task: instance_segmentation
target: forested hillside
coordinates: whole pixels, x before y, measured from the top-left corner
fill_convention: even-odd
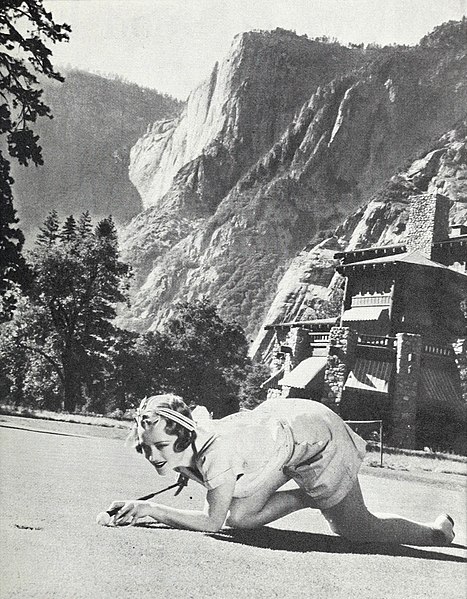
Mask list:
[[[64,83],[45,81],[41,82],[44,88],[44,100],[51,108],[53,119],[39,119],[34,127],[35,133],[39,135],[44,157],[44,166],[26,168],[13,164],[15,204],[21,218],[21,225],[27,236],[42,222],[49,211],[55,209],[63,216],[89,210],[92,216],[98,218],[112,214],[117,223],[124,223],[140,211],[142,207],[141,200],[138,193],[128,178],[129,154],[131,147],[153,121],[175,116],[181,108],[181,102],[154,90],[142,88],[135,84],[78,71],[61,72],[66,78]]]

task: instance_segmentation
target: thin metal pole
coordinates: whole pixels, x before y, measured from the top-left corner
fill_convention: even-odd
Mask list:
[[[380,420],[380,467],[383,467],[383,422],[384,421]]]

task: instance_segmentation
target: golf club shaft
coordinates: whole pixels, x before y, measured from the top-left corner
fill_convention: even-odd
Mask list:
[[[179,481],[163,489],[158,491],[141,497],[136,500],[137,501],[144,501],[148,500],[157,495],[179,486],[181,486],[180,485]],[[107,511],[107,512],[111,517],[117,514],[121,508],[122,507],[117,507],[119,508],[115,508],[108,510]]]

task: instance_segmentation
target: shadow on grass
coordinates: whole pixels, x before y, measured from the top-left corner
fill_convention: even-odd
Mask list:
[[[466,563],[467,560],[461,557],[439,552],[427,547],[422,549],[401,545],[378,544],[374,543],[362,544],[352,543],[340,537],[329,535],[271,528],[267,527],[253,530],[224,530],[208,535],[218,540],[269,549],[303,553],[310,552],[386,555]],[[466,548],[460,545],[451,545],[451,547]]]
[[[265,526],[254,530],[225,529],[215,533],[201,533],[220,541],[275,550],[305,553],[320,552],[324,553],[381,555],[396,556],[452,562],[467,563],[463,557],[440,552],[428,547],[422,549],[403,545],[373,544],[355,544],[337,536],[289,530],[277,529]],[[136,527],[163,530],[171,530],[165,525],[153,522],[141,522],[134,525]],[[465,545],[451,544],[449,548],[467,549]]]

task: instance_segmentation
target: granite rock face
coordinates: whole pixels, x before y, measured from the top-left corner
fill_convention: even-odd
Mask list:
[[[328,46],[282,30],[273,32],[250,32],[235,36],[228,56],[214,66],[210,77],[190,94],[184,112],[175,119],[158,122],[136,143],[131,152],[130,178],[140,192],[144,207],[156,206],[171,187],[177,174],[185,166],[184,179],[196,178],[197,188],[202,200],[218,202],[233,185],[241,174],[276,142],[300,105],[309,98],[318,85],[328,83],[337,75],[357,65],[360,59],[357,52],[338,46]]]
[[[409,210],[409,198],[426,192],[433,194],[440,193],[451,200],[450,225],[467,224],[467,120],[460,123],[440,138],[427,153],[410,164],[407,169],[392,177],[378,192],[371,201],[350,215],[332,236],[312,248],[303,250],[292,262],[279,283],[276,293],[262,325],[298,320],[306,320],[337,314],[338,305],[332,306],[333,297],[339,296],[342,279],[334,270],[337,263],[334,257],[335,252],[373,247],[403,244],[406,240],[406,227]],[[252,348],[252,353],[259,359],[267,359],[273,334],[261,326]]]
[[[141,331],[161,327],[176,301],[207,296],[218,305],[223,316],[239,320],[253,340],[263,324],[320,312],[320,305],[330,299],[328,285],[333,279],[333,253],[344,248],[397,242],[404,232],[406,199],[414,189],[434,189],[460,197],[466,135],[454,127],[464,117],[467,98],[467,51],[464,45],[385,49],[371,56],[361,51],[344,49],[335,44],[321,44],[282,31],[241,35],[235,40],[229,57],[214,69],[212,77],[192,94],[185,111],[177,121],[158,123],[132,150],[131,177],[148,209],[137,216],[122,234],[124,254],[137,268],[131,308],[120,315],[119,324]],[[406,170],[384,188],[384,182],[405,166]],[[256,350],[263,346],[262,336],[255,341]]]

